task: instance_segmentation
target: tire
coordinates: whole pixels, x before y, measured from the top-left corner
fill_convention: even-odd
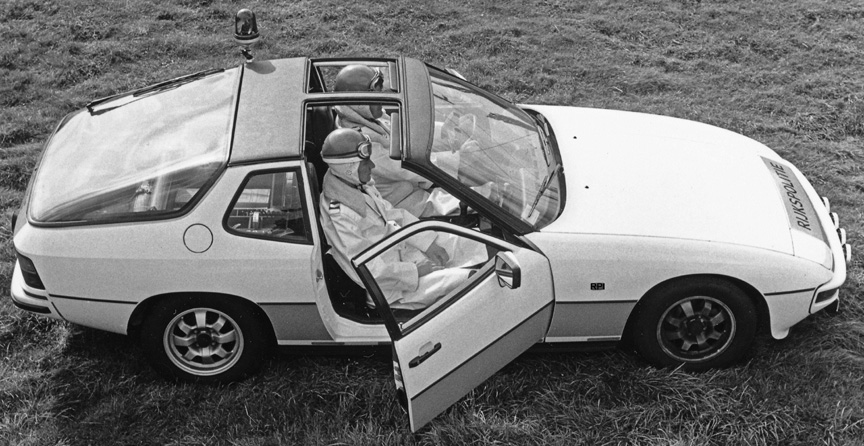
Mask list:
[[[640,307],[634,327],[633,343],[638,353],[649,362],[659,367],[681,367],[685,370],[697,371],[731,366],[745,357],[755,337],[757,326],[756,310],[752,302],[742,290],[730,282],[715,278],[691,278],[664,285],[651,293]]]
[[[240,301],[219,296],[184,296],[165,299],[154,307],[145,319],[140,332],[142,347],[152,366],[162,375],[170,380],[222,383],[237,381],[257,371],[270,349],[270,340],[264,324],[245,304]]]

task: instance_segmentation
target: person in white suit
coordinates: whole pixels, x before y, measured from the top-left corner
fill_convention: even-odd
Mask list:
[[[372,180],[372,174],[375,164],[372,160],[373,149],[369,137],[353,129],[337,129],[330,133],[323,144],[322,157],[329,167],[324,177],[320,203],[321,223],[327,240],[331,247],[330,253],[352,280],[363,286],[349,260],[375,243],[404,226],[417,221],[416,217],[404,209],[396,208],[381,196]],[[391,308],[413,310],[425,308],[457,287],[469,277],[473,270],[469,267],[487,259],[480,243],[460,243],[460,239],[450,234],[427,232],[414,235],[371,261],[368,267]],[[367,293],[367,304],[374,308],[374,303]]]
[[[341,128],[353,128],[369,137],[374,146],[372,157],[375,167],[372,172],[372,176],[382,197],[398,208],[404,209],[417,217],[440,216],[457,214],[459,209],[459,200],[439,188],[433,188],[431,182],[420,176],[401,167],[400,161],[389,158],[390,138],[391,134],[390,123],[383,115],[383,111],[381,105],[340,105],[334,107],[336,114],[336,127]],[[384,79],[379,69],[363,65],[347,65],[336,76],[334,91],[382,91]]]

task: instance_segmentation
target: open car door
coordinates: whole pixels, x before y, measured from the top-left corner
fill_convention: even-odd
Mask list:
[[[550,266],[545,256],[529,249],[511,244],[475,231],[439,221],[423,221],[405,227],[377,243],[352,261],[384,320],[393,342],[394,360],[394,376],[400,400],[408,412],[412,431],[416,431],[545,336],[552,316],[554,299]],[[400,285],[398,277],[391,277],[396,265],[416,257],[433,237],[437,245],[445,247],[450,257],[446,268],[417,278],[403,273],[405,282]],[[411,290],[411,281],[417,281],[416,289]]]

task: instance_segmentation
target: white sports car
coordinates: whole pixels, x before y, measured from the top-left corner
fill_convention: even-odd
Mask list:
[[[760,143],[723,129],[678,119],[628,112],[555,106],[513,105],[465,81],[458,74],[411,59],[290,59],[250,62],[236,68],[199,73],[97,101],[63,119],[47,143],[13,227],[18,258],[11,287],[12,300],[19,308],[89,327],[138,336],[156,368],[171,377],[217,381],[234,380],[255,370],[267,348],[276,345],[356,346],[392,344],[396,384],[415,430],[535,343],[596,343],[628,340],[651,364],[699,369],[726,366],[742,358],[760,329],[779,339],[806,316],[837,304],[852,252],[837,217],[798,169]],[[390,156],[461,201],[460,214],[426,219],[395,232],[352,260],[363,286],[351,282],[329,254],[317,217],[320,182],[327,167],[320,159],[321,142],[334,127],[334,107],[341,105],[382,105],[392,128]],[[468,280],[427,308],[414,311],[391,310],[368,264],[405,239],[430,231],[450,233],[485,254]],[[385,79],[385,91],[333,92],[334,73],[350,63],[376,67]],[[367,292],[376,301],[376,310],[366,306]]]

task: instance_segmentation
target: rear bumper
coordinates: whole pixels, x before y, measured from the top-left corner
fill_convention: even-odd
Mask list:
[[[13,274],[10,293],[13,304],[20,309],[39,314],[56,319],[62,320],[63,319],[49,300],[47,291],[28,287],[25,283],[17,260]]]

